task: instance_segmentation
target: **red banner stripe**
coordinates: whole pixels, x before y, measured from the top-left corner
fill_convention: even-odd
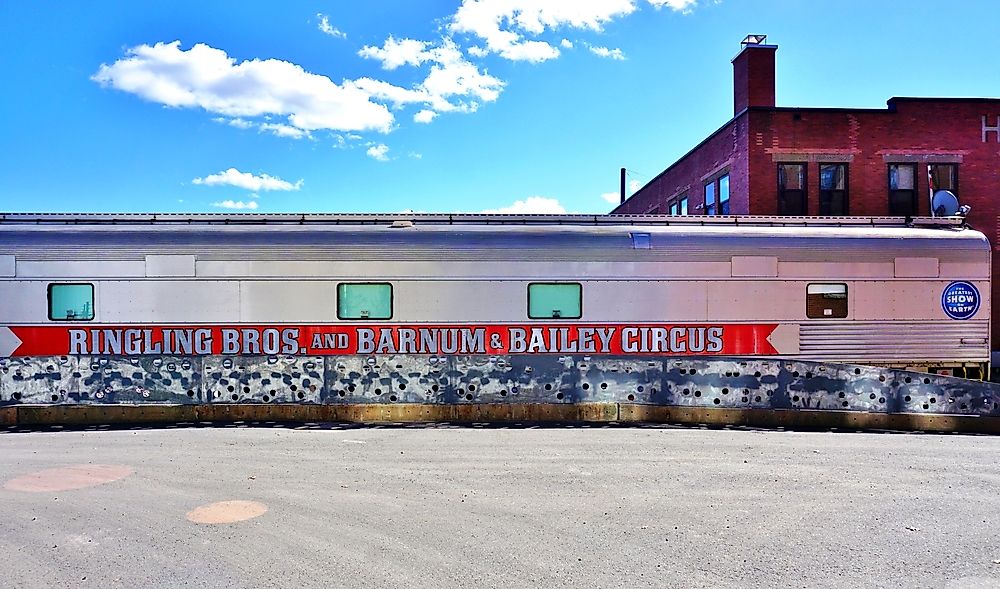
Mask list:
[[[9,328],[21,342],[9,355],[18,356],[103,355],[263,355],[286,354],[310,355],[399,354],[598,354],[627,355],[774,355],[779,353],[767,338],[776,330],[777,324],[592,324],[547,323],[531,324],[476,325],[472,324],[408,325],[339,324],[333,325],[123,326],[87,325],[59,326],[14,326]]]

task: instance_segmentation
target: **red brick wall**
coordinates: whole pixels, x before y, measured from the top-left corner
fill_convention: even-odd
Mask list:
[[[747,182],[747,116],[741,116],[727,124],[696,149],[680,159],[670,168],[636,192],[626,202],[615,209],[611,214],[643,214],[658,206],[661,214],[668,214],[667,202],[678,193],[687,192],[689,200],[689,214],[703,214],[703,209],[697,207],[703,205],[703,179],[708,175],[713,175],[728,167],[730,171],[730,205],[732,214],[747,214],[749,209],[749,192]]]
[[[819,214],[818,164],[843,160],[848,163],[850,211],[851,215],[888,215],[888,162],[917,162],[917,185],[919,214],[929,214],[929,195],[926,168],[927,163],[954,161],[958,163],[960,201],[973,207],[969,223],[983,232],[995,233],[1000,206],[995,196],[1000,195],[1000,146],[990,133],[990,143],[982,143],[982,115],[993,118],[1000,115],[1000,100],[954,101],[921,101],[899,100],[894,103],[895,110],[877,110],[761,109],[750,112],[750,214],[777,214],[777,160],[808,162],[808,214]]]
[[[761,46],[748,46],[733,60],[734,72],[734,115],[738,115],[748,107],[775,107],[775,55],[777,46]]]

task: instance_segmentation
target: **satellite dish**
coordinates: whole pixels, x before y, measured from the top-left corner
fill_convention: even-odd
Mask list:
[[[932,210],[934,216],[953,216],[958,214],[960,206],[957,197],[951,191],[945,190],[939,190],[934,193],[932,200]]]

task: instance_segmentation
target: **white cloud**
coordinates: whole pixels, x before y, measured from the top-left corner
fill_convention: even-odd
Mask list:
[[[484,57],[489,55],[489,50],[483,47],[477,46],[472,46],[467,49],[467,52],[474,57]]]
[[[318,27],[321,32],[333,37],[346,39],[347,34],[334,27],[330,24],[328,16],[318,13],[316,16],[320,19],[319,22]]]
[[[386,70],[393,70],[404,65],[418,66],[427,61],[431,60],[433,56],[431,52],[426,49],[430,43],[406,38],[399,40],[390,35],[381,47],[370,46],[366,45],[358,51],[358,55],[365,58],[379,60],[382,64],[382,68]]]
[[[667,7],[675,11],[689,14],[696,5],[698,0],[647,0],[650,4],[659,9],[660,8]]]
[[[462,4],[452,18],[449,28],[454,32],[469,33],[481,38],[489,49],[507,59],[539,62],[558,57],[560,53],[558,49],[547,42],[525,38],[540,35],[548,30],[563,27],[600,31],[604,24],[618,17],[632,13],[636,8],[633,0],[463,0]]]
[[[423,158],[422,154],[415,152],[408,152],[408,157],[419,160]]]
[[[307,138],[313,137],[310,133],[299,128],[284,124],[276,123],[260,123],[239,118],[228,119],[223,117],[215,117],[211,121],[241,129],[250,129],[255,128],[262,132],[268,132],[280,137],[288,137],[296,139]]]
[[[390,148],[386,145],[382,144],[370,146],[366,153],[370,157],[378,161],[384,162],[389,160],[387,154]]]
[[[507,59],[539,62],[558,57],[560,50],[548,41],[535,39],[551,30],[566,28],[601,31],[605,25],[617,18],[631,14],[637,9],[636,0],[462,0],[462,4],[451,18],[448,28],[452,33],[468,33],[481,39],[489,50]],[[696,6],[697,0],[645,0],[652,6],[688,13]],[[563,38],[558,44],[566,49],[572,48],[572,43]]]
[[[235,118],[229,119],[222,117],[214,117],[212,121],[223,124],[242,129],[248,129],[254,127],[254,123],[245,120],[241,118]]]
[[[258,209],[258,203],[255,201],[240,201],[227,200],[210,203],[213,205],[212,206],[221,208],[243,210],[243,209],[254,210]]]
[[[602,199],[611,204],[619,204],[621,196],[619,191],[614,192],[607,192],[600,195]],[[631,180],[628,185],[629,195],[633,194],[641,187],[641,183],[635,180]]]
[[[532,196],[522,200],[517,200],[511,205],[495,209],[491,209],[483,210],[482,213],[487,214],[566,214],[566,209],[556,199],[539,196]]]
[[[430,43],[406,39],[398,41],[390,37],[381,48],[367,47],[358,52],[360,56],[381,60],[385,68],[393,69],[403,64],[418,65],[429,62],[433,64],[424,81],[409,89],[371,78],[361,78],[351,84],[374,97],[392,102],[397,107],[412,103],[423,104],[430,109],[439,112],[475,112],[481,102],[491,102],[497,99],[504,86],[502,81],[482,71],[474,64],[468,61],[453,40],[446,38],[436,45]],[[409,42],[413,45],[403,45]]]
[[[301,179],[293,183],[265,174],[256,176],[248,172],[241,172],[233,167],[224,171],[201,178],[196,178],[191,181],[195,185],[218,186],[233,186],[253,191],[298,191],[305,182]]]
[[[593,53],[599,56],[616,60],[624,60],[625,58],[623,52],[618,48],[611,49],[601,46],[588,46],[589,50]]]
[[[181,50],[179,41],[134,47],[128,50],[125,57],[109,65],[103,63],[91,79],[106,87],[111,87],[169,107],[184,108],[200,108],[213,113],[239,118],[272,115],[287,116],[287,124],[306,132],[321,129],[353,131],[390,131],[394,118],[386,106],[372,101],[370,94],[350,83],[339,85],[326,77],[308,72],[294,63],[273,59],[255,59],[238,62],[224,51],[199,43],[188,50]]]
[[[413,120],[418,123],[429,123],[433,121],[438,115],[437,113],[431,110],[424,109],[418,112],[414,115]]]
[[[270,132],[279,137],[288,137],[296,139],[299,139],[311,136],[309,132],[299,128],[284,124],[276,123],[262,123],[257,127],[262,131]]]

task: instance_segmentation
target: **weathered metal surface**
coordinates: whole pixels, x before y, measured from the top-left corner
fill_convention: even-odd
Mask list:
[[[877,367],[741,358],[626,358],[591,356],[388,356],[142,357],[45,357],[0,359],[0,423],[56,423],[65,414],[80,422],[273,419],[375,422],[414,421],[667,421],[695,423],[948,429],[982,431],[1000,420],[1000,385]]]
[[[319,357],[281,356],[239,356],[227,357],[213,356],[202,359],[207,402],[228,402],[291,403],[314,403],[320,400],[324,386],[324,361]]]

